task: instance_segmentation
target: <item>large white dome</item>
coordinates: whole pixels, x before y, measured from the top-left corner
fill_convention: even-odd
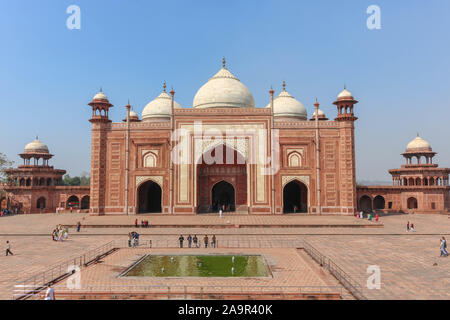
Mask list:
[[[171,97],[164,89],[163,92],[156,98],[152,101],[148,103],[145,107],[142,112],[142,120],[152,118],[171,117],[172,112],[171,101]],[[174,108],[181,109],[181,106],[174,100]]]
[[[228,71],[224,65],[223,68],[198,90],[194,98],[193,103],[193,108],[210,108],[229,107],[238,108],[236,107],[252,108],[255,106],[254,99],[251,93],[245,85],[229,71]]]
[[[423,139],[418,135],[417,136],[417,137],[410,142],[408,144],[406,148],[406,152],[425,151],[432,151],[431,145],[426,141]]]
[[[274,116],[279,117],[294,117],[299,118],[303,120],[307,120],[307,111],[303,104],[291,95],[283,88],[283,91],[275,98],[273,102],[273,106],[274,110],[273,109]],[[265,107],[270,109],[270,104]]]
[[[36,138],[35,140],[29,143],[25,146],[24,153],[49,153],[49,150],[47,146]]]

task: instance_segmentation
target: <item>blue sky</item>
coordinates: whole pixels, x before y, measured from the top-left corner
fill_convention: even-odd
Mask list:
[[[115,122],[124,118],[124,106],[129,98],[137,113],[160,92],[163,80],[175,88],[177,101],[184,107],[190,107],[195,93],[220,67],[223,55],[227,58],[227,66],[252,91],[257,106],[262,107],[268,103],[268,89],[272,86],[279,93],[282,81],[286,79],[288,91],[303,103],[311,114],[316,96],[328,117],[333,118],[337,115],[333,102],[345,83],[360,103],[356,107],[356,155],[358,180],[391,180],[387,170],[401,165],[403,160],[400,154],[417,132],[431,143],[441,166],[450,166],[449,134],[450,100],[450,1],[442,0],[420,1],[383,1],[377,0],[333,1],[193,0],[175,1],[78,1],[48,0],[12,1],[0,0],[0,106],[2,113],[2,135],[0,151],[20,165],[18,154],[37,134],[55,156],[51,163],[73,175],[90,170],[90,108],[86,105],[101,86],[114,105],[109,115]],[[381,8],[381,30],[370,30],[366,28],[367,7],[373,3]],[[81,7],[81,30],[66,29],[67,8],[71,3]]]

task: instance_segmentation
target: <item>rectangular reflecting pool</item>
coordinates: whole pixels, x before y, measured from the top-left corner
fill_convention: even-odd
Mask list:
[[[147,255],[122,274],[122,276],[159,277],[267,277],[269,274],[263,258],[259,255],[164,255]]]

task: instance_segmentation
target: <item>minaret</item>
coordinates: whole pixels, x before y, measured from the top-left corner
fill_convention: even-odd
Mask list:
[[[339,165],[341,178],[339,182],[341,214],[353,215],[357,210],[356,187],[355,158],[354,125],[354,122],[358,119],[354,115],[354,105],[359,102],[355,100],[350,92],[349,92],[344,85],[344,90],[338,95],[337,99],[333,104],[337,105],[338,114],[335,119],[339,124],[340,137],[339,146]]]
[[[107,126],[110,121],[108,116],[109,108],[113,106],[109,101],[105,94],[100,90],[88,105],[92,107],[92,118],[89,120],[92,124],[91,161],[90,206],[90,215],[105,215],[105,210],[106,177],[106,138]]]
[[[270,135],[271,151],[270,149],[271,159],[271,164],[272,168],[271,177],[271,190],[272,214],[276,214],[276,208],[275,187],[275,173],[273,172],[274,158],[274,148],[273,144],[274,140],[272,134],[273,136],[274,124],[274,91],[272,87],[272,85],[269,91],[270,97],[271,118]]]

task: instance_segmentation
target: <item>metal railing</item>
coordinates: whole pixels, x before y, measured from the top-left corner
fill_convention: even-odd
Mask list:
[[[356,299],[361,300],[367,300],[361,290],[361,285],[349,275],[332,260],[321,253],[306,241],[303,241],[303,249],[321,266],[329,271]]]
[[[13,299],[20,300],[27,299],[45,289],[49,284],[51,285],[68,277],[76,271],[76,267],[80,268],[89,265],[90,263],[111,252],[115,249],[115,242],[111,241],[82,255],[76,256],[52,267],[16,284],[13,290]]]

